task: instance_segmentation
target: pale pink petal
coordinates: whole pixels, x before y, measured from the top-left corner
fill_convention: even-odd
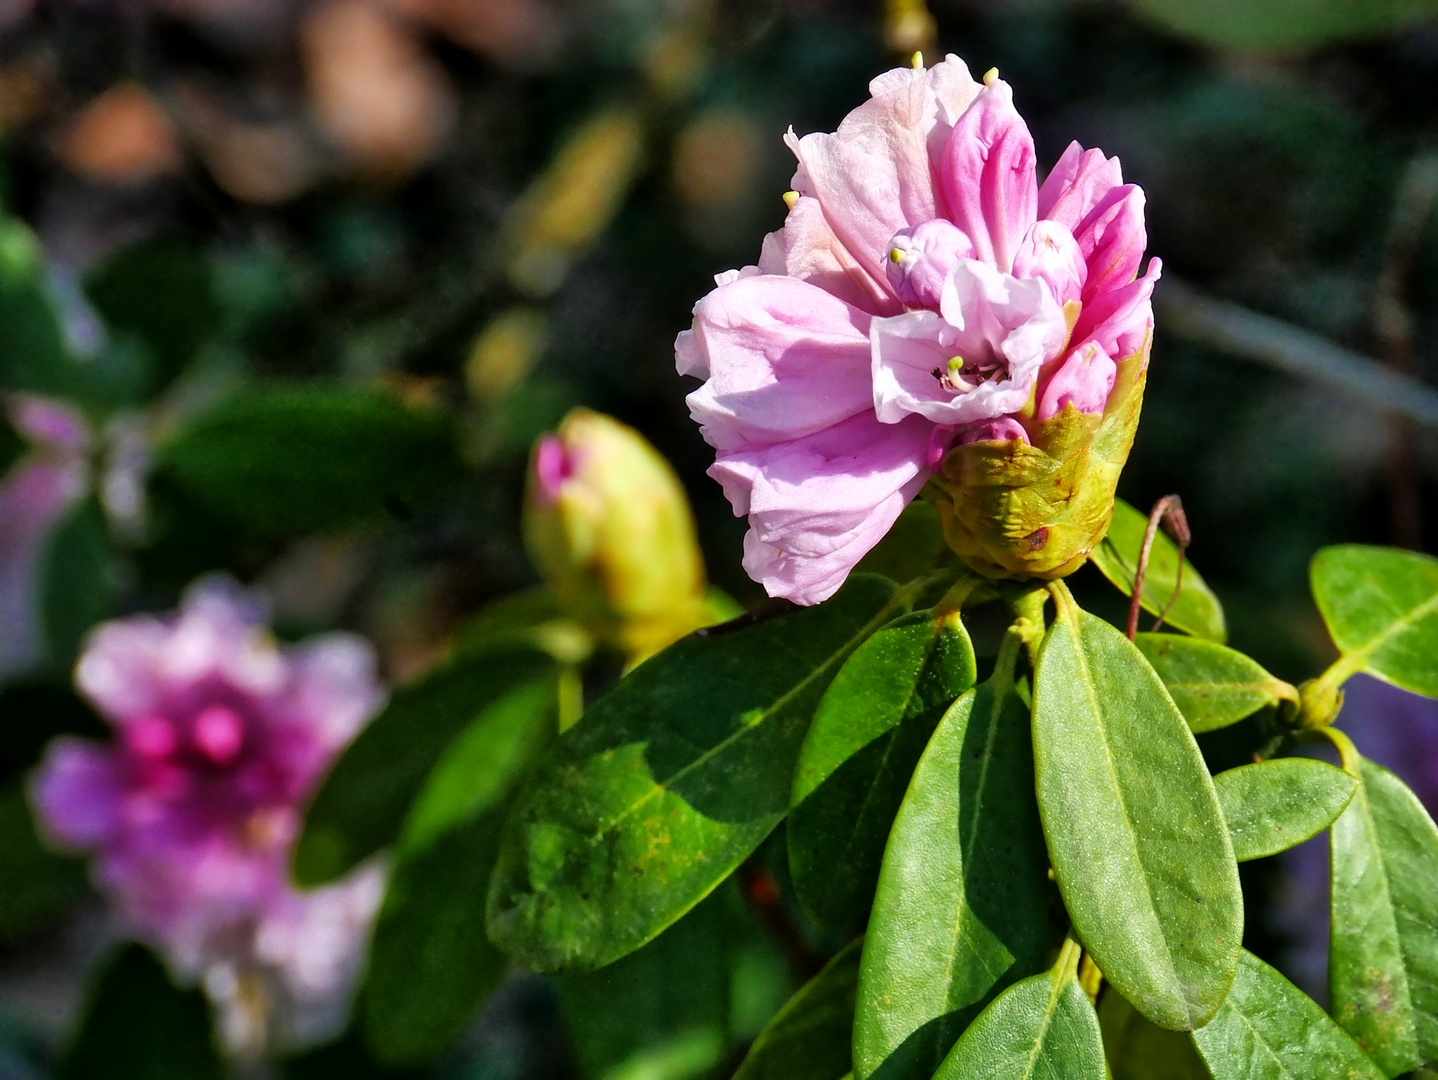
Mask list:
[[[750,533],[745,545],[745,568],[773,596],[783,596],[802,604],[818,603],[836,591],[857,561],[882,537],[929,476],[924,462],[930,427],[915,417],[899,425],[881,425],[871,416],[858,416],[806,438],[739,453],[721,454],[709,474],[722,483],[738,514],[749,515]]]
[[[1145,199],[1142,190],[1133,184],[1111,190],[1090,213],[1075,232],[1075,239],[1086,260],[1088,270],[1082,296],[1085,303],[1134,281],[1147,241],[1144,220]]]
[[[1116,363],[1095,341],[1089,341],[1073,350],[1040,391],[1035,418],[1042,421],[1058,415],[1071,403],[1078,412],[1085,414],[1102,414],[1116,378]]]
[[[770,443],[814,433],[870,407],[868,315],[815,286],[786,277],[762,276],[741,279],[708,294],[695,308],[694,343],[704,356],[710,379],[686,399],[707,441],[720,450],[732,450],[754,443]]]
[[[872,99],[849,114],[834,134],[814,133],[790,142],[801,165],[794,179],[795,191],[818,198],[835,237],[879,288],[886,290],[884,264],[889,239],[901,229],[944,215],[942,199],[934,191],[931,144],[947,136],[954,120],[980,90],[958,58],[950,57],[932,69],[894,69],[871,82]]]
[[[366,639],[350,633],[331,633],[314,638],[291,648],[288,653],[292,681],[287,689],[287,708],[304,728],[315,736],[328,754],[345,746],[383,703],[383,694],[377,679],[377,659],[374,648]]]
[[[1098,296],[1093,302],[1084,306],[1073,332],[1072,340],[1081,341],[1092,340],[1110,356],[1120,360],[1132,355],[1142,348],[1153,327],[1153,316],[1150,300],[1153,288],[1161,276],[1162,262],[1156,257],[1150,260],[1144,276],[1122,287]]]
[[[1024,237],[1015,256],[1013,272],[1017,278],[1037,278],[1046,281],[1056,301],[1061,305],[1081,298],[1089,270],[1080,246],[1066,226],[1051,220],[1038,220]]]
[[[901,309],[895,298],[861,267],[835,235],[826,218],[818,199],[811,196],[800,196],[789,211],[783,228],[765,236],[758,267],[764,274],[787,275],[817,286],[869,314],[894,314]]]
[[[49,743],[42,761],[30,781],[30,796],[42,833],[55,845],[73,850],[85,850],[107,843],[117,826],[122,784],[118,762],[113,750],[94,742],[61,736]]]
[[[1014,418],[1007,416],[982,421],[961,430],[958,434],[957,440],[960,446],[983,441],[1011,442],[1016,440],[1028,444],[1027,432]]]
[[[1013,106],[1011,88],[1000,79],[985,87],[955,125],[941,160],[941,189],[952,220],[972,241],[980,259],[1007,273],[1012,268],[1014,253],[1037,217],[1037,193],[1034,148],[1028,128]]]
[[[1056,220],[1076,233],[1081,223],[1110,191],[1123,183],[1121,167],[1118,158],[1108,158],[1098,149],[1085,150],[1076,140],[1070,144],[1047,177],[1038,194],[1038,218]]]
[[[890,240],[890,251],[886,269],[890,287],[906,307],[938,308],[946,279],[961,261],[975,258],[974,245],[966,235],[950,222],[943,219],[936,219],[899,232]]]

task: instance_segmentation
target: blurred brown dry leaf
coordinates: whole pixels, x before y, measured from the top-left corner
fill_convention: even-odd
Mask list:
[[[90,179],[113,184],[134,184],[143,183],[177,171],[182,161],[182,154],[173,125],[158,101],[138,83],[126,82],[114,86],[89,102],[72,119],[61,137],[58,155],[71,170]]]
[[[672,165],[672,179],[679,199],[690,207],[702,209],[722,208],[743,202],[749,195],[755,181],[766,134],[752,117],[739,110],[717,109],[700,114],[686,125],[676,140]]]
[[[391,10],[405,17],[438,30],[457,43],[507,67],[524,69],[542,66],[556,56],[562,41],[564,27],[550,0],[385,0]]]
[[[401,178],[434,156],[453,127],[457,110],[456,96],[445,72],[398,22],[363,0],[336,0],[311,10],[301,25],[301,41],[313,113],[323,134],[361,172],[380,180]]]
[[[194,84],[181,84],[175,96],[188,135],[216,183],[235,199],[261,205],[272,205],[291,199],[309,187],[319,176],[323,165],[318,151],[302,125],[292,119],[242,120],[233,115],[207,92]]]

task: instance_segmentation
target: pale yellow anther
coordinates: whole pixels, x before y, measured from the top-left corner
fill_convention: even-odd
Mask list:
[[[800,193],[796,190],[791,190],[784,193],[783,200],[789,210],[793,210],[800,197]]]
[[[900,248],[895,247],[890,250],[889,257],[892,263],[899,264],[903,261],[906,253]]]
[[[922,70],[924,67],[924,59],[922,51],[915,51],[911,58],[911,64],[914,70]]]
[[[982,80],[985,86],[991,87],[997,82],[999,75],[997,67],[993,67],[984,74]]]

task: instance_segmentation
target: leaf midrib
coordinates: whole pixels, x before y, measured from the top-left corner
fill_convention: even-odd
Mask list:
[[[1064,608],[1059,615],[1069,626],[1075,641],[1075,654],[1082,671],[1082,684],[1097,723],[1103,755],[1122,814],[1123,821],[1132,844],[1132,849],[1142,871],[1141,878],[1150,908],[1154,915],[1163,945],[1169,973],[1179,989],[1179,998],[1184,1002],[1188,1021],[1192,1023],[1192,1012],[1180,978],[1149,881],[1148,868],[1139,846],[1137,830],[1133,828],[1109,740],[1107,728],[1103,721],[1104,713],[1098,701],[1079,622],[1070,609]]]
[[[1430,598],[1407,611],[1375,636],[1356,648],[1344,650],[1343,662],[1345,666],[1357,670],[1367,667],[1374,654],[1395,637],[1405,632],[1422,619],[1438,611],[1438,591]]]
[[[1052,980],[1044,1015],[1038,1033],[1038,1037],[1031,1048],[1029,1058],[1022,1075],[1024,1080],[1033,1076],[1035,1067],[1041,1052],[1061,995],[1066,991],[1069,979],[1064,977]]]

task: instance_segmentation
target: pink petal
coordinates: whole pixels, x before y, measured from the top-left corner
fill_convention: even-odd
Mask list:
[[[347,744],[383,704],[384,694],[378,679],[378,661],[373,644],[358,635],[342,632],[336,632],[315,637],[287,650],[292,679],[287,694],[287,703],[293,717],[331,754]]]
[[[949,210],[949,216],[972,240],[980,259],[1008,273],[1022,238],[1037,218],[1036,170],[1033,143],[1026,125],[1013,106],[1011,88],[1000,79],[982,90],[955,126],[940,162],[941,189]]]
[[[881,291],[886,291],[884,264],[889,239],[900,229],[944,215],[933,185],[931,144],[948,135],[950,127],[979,90],[959,58],[950,57],[932,69],[893,69],[870,84],[872,99],[849,114],[834,134],[816,133],[786,140],[801,164],[793,183],[801,195],[817,197],[834,236]]]
[[[1073,235],[1086,260],[1088,269],[1082,296],[1086,304],[1104,293],[1121,287],[1134,280],[1147,242],[1144,220],[1145,199],[1142,190],[1134,185],[1126,185],[1111,190],[1087,216]]]
[[[826,218],[818,198],[801,195],[787,215],[783,229],[766,235],[758,267],[764,274],[787,275],[817,286],[869,314],[892,314],[901,309],[893,296],[862,268],[835,235]]]
[[[1082,222],[1111,189],[1122,184],[1121,166],[1117,158],[1108,158],[1098,149],[1084,150],[1078,142],[1071,142],[1039,190],[1037,214],[1039,218],[1056,220],[1076,232]]]
[[[881,425],[870,415],[860,415],[809,437],[741,453],[721,454],[709,474],[722,484],[737,514],[748,514],[751,528],[745,542],[744,568],[774,596],[782,596],[802,604],[816,604],[836,592],[859,559],[879,541],[929,476],[924,463],[930,426],[915,417],[897,425]]]
[[[1104,410],[1116,376],[1116,363],[1095,341],[1089,341],[1072,351],[1040,392],[1035,417],[1041,422],[1059,414],[1071,403],[1078,412],[1085,414],[1101,414]]]
[[[890,287],[906,307],[923,307],[937,309],[940,304],[945,281],[961,261],[975,258],[974,244],[962,231],[945,219],[936,219],[901,231],[891,239],[886,271]]]
[[[1142,348],[1154,324],[1150,300],[1153,288],[1161,276],[1162,262],[1156,257],[1150,260],[1144,276],[1122,287],[1100,295],[1091,303],[1084,306],[1071,336],[1071,340],[1082,341],[1092,340],[1107,354],[1120,360],[1132,355]]]
[[[1054,298],[1061,305],[1080,298],[1089,272],[1083,252],[1069,229],[1059,222],[1042,219],[1036,222],[1023,239],[1015,256],[1013,272],[1017,278],[1039,278],[1047,283]]]
[[[100,744],[70,737],[59,737],[48,744],[43,761],[30,780],[30,795],[41,830],[55,845],[76,850],[86,850],[106,843],[119,825],[119,806],[122,790],[120,771],[114,752]]]
[[[1027,431],[1013,418],[1006,416],[983,421],[959,431],[957,441],[960,446],[982,441],[994,441],[1003,442],[1020,441],[1028,444]]]
[[[710,377],[704,385],[688,396],[687,402],[707,441],[720,450],[734,450],[752,443],[771,443],[813,434],[872,406],[869,372],[868,315],[815,286],[788,277],[758,276],[739,280],[709,293],[695,308],[694,345],[702,354]]]

